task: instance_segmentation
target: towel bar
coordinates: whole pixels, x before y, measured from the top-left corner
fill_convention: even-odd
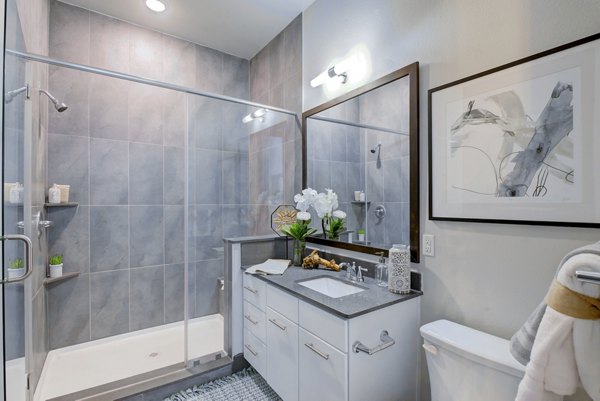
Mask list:
[[[581,281],[590,283],[600,285],[600,273],[585,271],[576,271],[575,274],[576,278]]]

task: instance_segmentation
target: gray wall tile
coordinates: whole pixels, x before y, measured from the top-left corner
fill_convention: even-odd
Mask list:
[[[89,65],[90,43],[90,12],[81,8],[73,7],[57,1],[52,1],[50,9],[50,21],[51,21],[49,33],[49,56],[71,62]]]
[[[166,90],[161,88],[135,83],[129,85],[129,140],[135,142],[141,142],[162,145],[163,141],[162,106],[164,102],[163,98]]]
[[[216,260],[202,261],[198,262],[196,266],[196,311],[195,316],[199,317],[217,313],[219,312],[219,303],[220,287],[217,278],[223,276],[223,259],[214,259]]]
[[[108,272],[92,273],[90,278],[91,296],[91,336],[92,340],[119,334],[125,333],[129,331],[129,271],[127,270]]]
[[[144,267],[131,269],[131,296],[130,300],[131,318],[131,330],[138,330],[163,324],[164,322],[164,266],[160,266]]]
[[[190,126],[194,128],[189,132],[192,136],[193,142],[197,148],[208,149],[221,149],[222,145],[223,111],[224,102],[210,98],[192,97],[190,103],[192,112]]]
[[[223,238],[230,238],[250,235],[250,223],[249,214],[250,214],[248,205],[224,205],[222,208],[223,230]]]
[[[90,46],[90,63],[94,66],[126,73],[129,73],[129,24],[120,20],[96,13],[92,12],[90,15],[90,39],[94,46]]]
[[[194,87],[196,83],[196,47],[193,43],[181,40],[167,35],[163,35],[164,54],[163,61],[164,78],[166,82],[190,87]]]
[[[143,205],[162,204],[163,200],[163,151],[162,146],[136,143],[130,143],[129,150],[129,163],[130,197],[129,195],[130,204],[137,205]]]
[[[124,140],[128,140],[128,89],[130,84],[126,81],[98,75],[93,75],[90,81],[90,136],[98,138]]]
[[[164,241],[163,237],[164,227],[163,206],[130,206],[129,210],[130,242],[130,267],[135,267],[157,265],[162,265],[164,262]]]
[[[185,151],[183,148],[169,147],[165,146],[164,149],[164,204],[184,204],[185,199]]]
[[[219,249],[223,247],[222,212],[220,206],[216,205],[196,205],[194,219],[189,223],[193,225],[193,238],[196,250],[196,260],[202,260],[215,259],[221,257],[223,253]]]
[[[76,272],[85,273],[89,272],[89,206],[80,206],[75,208],[54,208],[49,210],[48,217],[54,224],[48,235],[49,255],[63,255],[63,272]]]
[[[51,186],[53,183],[70,185],[70,201],[77,202],[84,205],[89,204],[89,179],[88,175],[89,153],[89,138],[50,134],[48,137],[48,182]]]
[[[223,80],[223,94],[225,95],[243,99],[248,99],[249,95],[249,87],[248,72],[249,64],[247,60],[229,55],[224,55],[223,62],[222,78]]]
[[[167,264],[184,263],[184,239],[185,235],[184,230],[184,216],[185,210],[183,205],[178,206],[164,205],[165,235],[164,241],[165,251],[165,263]]]
[[[48,133],[82,136],[89,136],[89,85],[91,77],[88,73],[51,66],[49,68],[49,91],[56,97],[67,104],[68,109],[62,113],[52,112],[48,114]]]
[[[167,91],[162,98],[163,102],[162,108],[163,114],[163,142],[165,146],[174,146],[183,148],[185,145],[185,135],[187,128],[188,98],[194,97],[185,93],[172,91]]]
[[[90,270],[94,272],[121,269],[127,269],[129,265],[129,214],[127,206],[93,206],[90,211]]]
[[[184,264],[165,265],[165,313],[166,323],[170,323],[183,320],[184,318],[184,287],[185,283],[184,278],[185,268]],[[195,294],[191,293],[191,295],[195,297]]]
[[[93,138],[90,142],[90,196],[92,205],[126,205],[128,202],[129,178],[129,151],[127,142],[98,139]]]
[[[160,61],[163,60],[163,35],[155,31],[148,30],[138,26],[130,25],[130,50],[129,54],[130,62],[130,73],[142,77],[157,80],[163,80],[164,75],[163,70],[163,63]]]
[[[84,274],[77,277],[62,281],[48,288],[48,320],[49,342],[50,348],[54,349],[83,342],[90,340],[90,314],[89,316],[90,301],[89,274]]]
[[[223,196],[222,197],[222,202],[224,205],[231,204],[246,204],[250,203],[249,194],[249,164],[248,153],[228,152],[222,152],[222,168],[223,172],[222,185]]]
[[[222,152],[210,150],[196,149],[196,182],[202,184],[196,186],[195,202],[198,204],[221,204],[222,176]]]
[[[221,52],[205,47],[197,45],[196,48],[196,84],[197,88],[211,92],[218,93],[222,93],[223,89],[223,79],[221,73],[223,69],[223,60],[224,56]]]

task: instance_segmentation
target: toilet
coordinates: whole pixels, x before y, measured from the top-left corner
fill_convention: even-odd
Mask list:
[[[509,341],[447,320],[439,320],[424,325],[419,329],[423,338],[429,375],[432,401],[514,401],[519,383],[524,375],[525,367],[515,360],[509,352]]]

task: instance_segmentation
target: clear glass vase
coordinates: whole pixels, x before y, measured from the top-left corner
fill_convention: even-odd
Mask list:
[[[297,266],[301,266],[303,261],[304,254],[306,246],[306,241],[304,240],[294,240],[293,247],[293,265]]]

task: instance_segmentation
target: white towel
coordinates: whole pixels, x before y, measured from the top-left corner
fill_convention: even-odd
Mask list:
[[[580,379],[584,388],[594,401],[600,401],[600,320],[589,320],[577,319],[563,314],[548,306],[543,316],[532,348],[530,361],[527,365],[525,375],[519,386],[516,401],[562,401],[562,396],[573,394]],[[573,256],[564,262],[556,278],[558,282],[572,290],[596,298],[600,297],[600,286],[579,281],[575,276],[575,271],[580,270],[600,272],[600,257],[596,254],[584,253]]]

